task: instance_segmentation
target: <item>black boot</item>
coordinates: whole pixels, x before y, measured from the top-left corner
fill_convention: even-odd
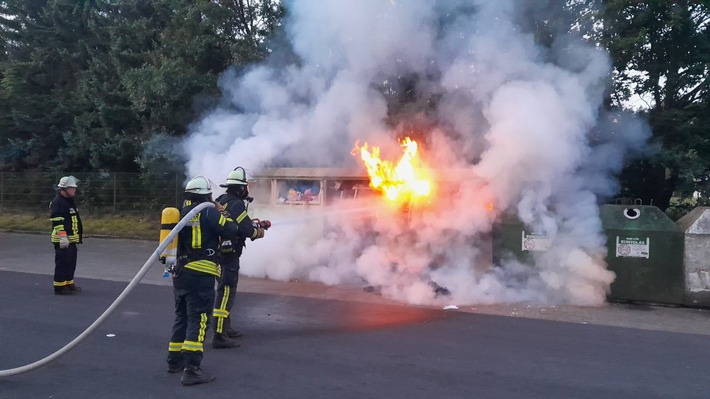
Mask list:
[[[226,332],[227,337],[232,338],[238,338],[243,336],[243,335],[240,331],[229,328],[228,328]]]
[[[191,385],[206,383],[213,381],[215,378],[213,375],[205,371],[198,367],[189,366],[184,369],[181,379],[181,384],[186,386]]]
[[[54,294],[57,295],[71,295],[74,293],[73,292],[67,289],[66,286],[55,286],[54,289]]]
[[[168,363],[168,367],[166,371],[169,373],[177,373],[183,371],[184,371],[185,367],[183,362],[179,362],[181,363]]]
[[[229,348],[235,348],[241,346],[230,339],[224,334],[219,333],[215,333],[213,337],[212,343],[212,347],[216,349]]]
[[[166,370],[169,373],[175,373],[182,372],[186,365],[186,361],[182,352],[170,351],[166,359],[168,366]]]
[[[73,293],[76,293],[81,291],[81,287],[77,286],[73,284],[69,284],[65,286],[67,290]]]

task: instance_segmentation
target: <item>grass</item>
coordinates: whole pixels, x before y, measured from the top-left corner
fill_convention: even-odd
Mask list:
[[[135,239],[158,240],[160,233],[160,212],[155,215],[81,215],[84,232],[85,236],[122,238]],[[49,215],[43,215],[6,212],[0,214],[0,230],[18,232],[51,234],[51,224],[49,220]]]

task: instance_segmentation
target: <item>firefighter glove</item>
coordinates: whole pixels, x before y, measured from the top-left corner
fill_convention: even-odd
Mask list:
[[[69,240],[66,232],[62,231],[57,234],[59,238],[59,247],[63,249],[65,249],[69,247]]]
[[[264,236],[265,230],[262,228],[256,228],[255,231],[254,235],[251,237],[251,241],[253,241],[257,239],[265,237]]]
[[[259,219],[254,218],[256,219],[252,219],[252,223],[255,228],[260,228],[266,230],[271,227],[271,222],[268,220],[263,220],[263,221]]]

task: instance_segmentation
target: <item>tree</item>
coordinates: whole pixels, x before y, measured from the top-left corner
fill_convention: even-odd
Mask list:
[[[47,170],[53,168],[76,171],[107,171],[136,172],[155,163],[142,161],[143,146],[157,136],[181,137],[202,111],[195,99],[213,99],[199,102],[202,107],[215,103],[219,95],[217,84],[218,76],[231,65],[244,65],[263,59],[269,51],[264,45],[268,36],[278,27],[282,12],[281,4],[274,0],[119,0],[7,0],[0,3],[0,168],[18,170]]]
[[[281,20],[286,13],[280,1],[272,0],[215,0],[217,6],[212,10],[225,17],[220,21],[219,28],[225,38],[233,38],[229,41],[232,54],[237,55],[232,60],[232,64],[241,65],[262,60],[268,55],[269,51],[268,47],[264,45],[267,39],[273,36],[281,25]]]
[[[610,51],[615,69],[615,88],[610,101],[614,107],[622,107],[630,97],[649,98],[647,107],[643,112],[648,116],[653,132],[653,141],[661,151],[630,166],[621,176],[626,196],[638,197],[663,209],[668,208],[673,191],[680,191],[686,195],[698,190],[708,195],[708,177],[710,173],[710,123],[708,82],[710,78],[710,7],[707,2],[655,0],[642,1],[626,0],[604,0],[599,19],[603,24],[599,41]]]
[[[0,134],[0,146],[3,150],[1,162],[14,169],[43,168],[55,158],[65,130],[70,124],[75,110],[73,102],[73,90],[76,86],[78,73],[86,64],[85,39],[88,30],[86,17],[94,5],[94,1],[57,0],[50,2],[43,0],[24,1],[20,0],[9,0],[2,3],[3,18],[0,22],[0,32],[5,52],[5,59],[2,65],[2,92],[3,104],[7,111]]]

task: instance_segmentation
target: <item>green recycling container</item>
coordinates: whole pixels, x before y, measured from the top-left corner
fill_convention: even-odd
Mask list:
[[[534,265],[534,254],[540,251],[547,251],[550,246],[550,240],[546,235],[532,230],[523,224],[518,217],[508,214],[503,214],[498,223],[494,225],[491,233],[493,253],[492,257],[494,264],[499,265],[509,259],[513,259],[529,265]]]
[[[607,258],[608,268],[616,274],[608,299],[612,300],[669,304],[683,304],[685,290],[683,261],[684,251],[684,236],[680,228],[664,213],[658,207],[637,205],[603,205],[600,210],[601,219],[607,238]]]

